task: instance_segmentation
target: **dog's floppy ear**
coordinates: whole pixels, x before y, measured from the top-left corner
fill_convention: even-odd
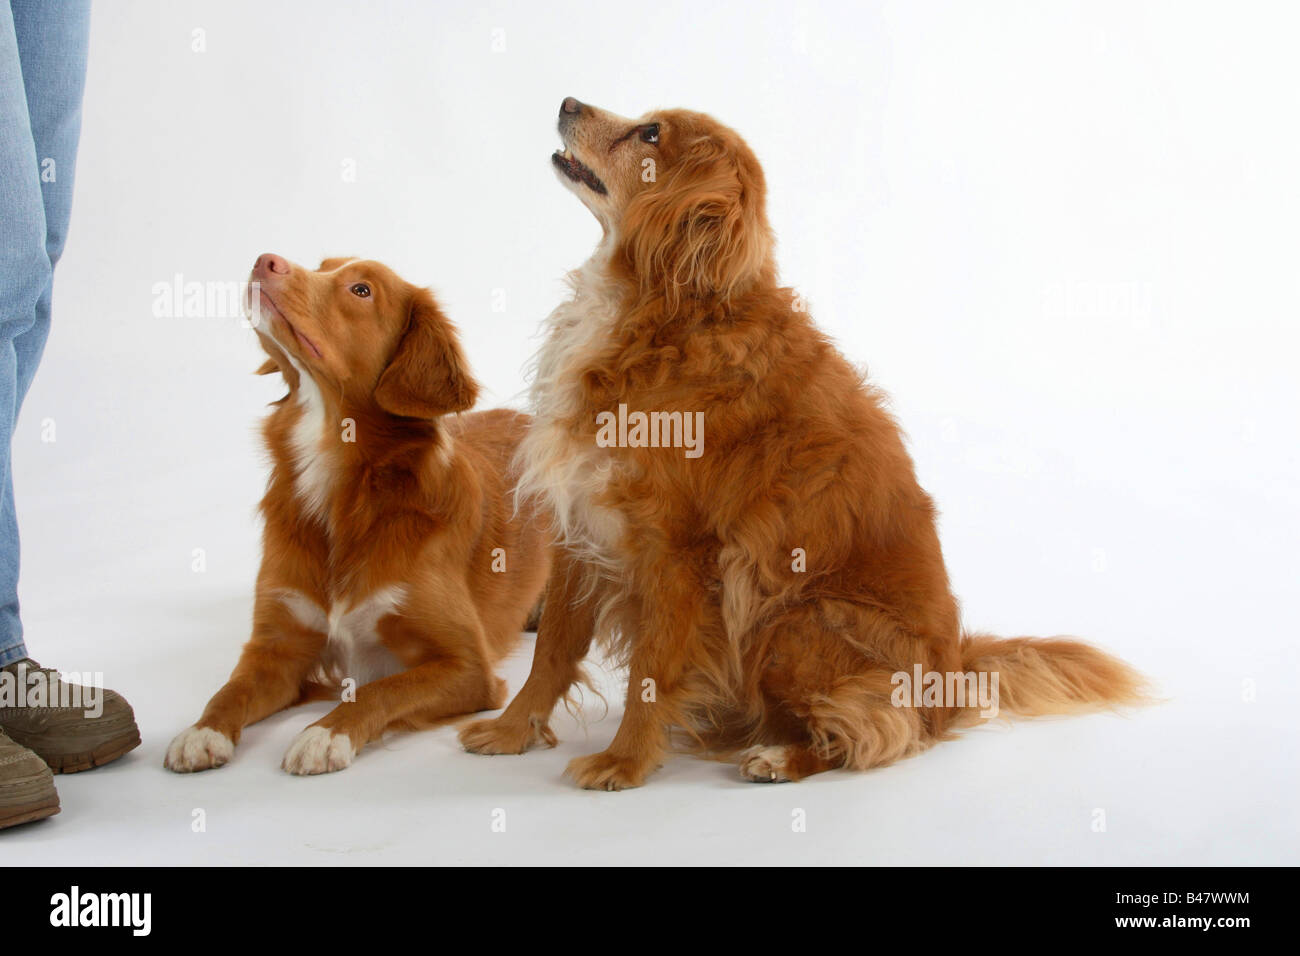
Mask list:
[[[765,188],[761,168],[743,142],[725,142],[708,135],[687,146],[656,183],[645,188],[629,202],[622,224],[624,263],[636,277],[643,294],[663,293],[671,309],[687,296],[731,298],[758,280],[764,271],[772,269],[772,240],[765,213]]]
[[[375,402],[391,415],[430,419],[446,413],[466,411],[477,401],[478,385],[472,377],[452,324],[444,316],[428,290],[419,290],[412,299],[406,326],[393,357],[379,379],[374,394]]]

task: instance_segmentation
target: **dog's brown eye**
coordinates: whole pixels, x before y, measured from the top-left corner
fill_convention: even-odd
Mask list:
[[[350,291],[355,295],[362,298],[370,297],[372,291],[367,283],[356,283],[350,287]]]
[[[651,124],[640,128],[640,139],[648,144],[657,145],[659,141],[659,124]]]

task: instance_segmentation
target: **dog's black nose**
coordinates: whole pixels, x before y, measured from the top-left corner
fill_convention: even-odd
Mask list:
[[[562,116],[566,114],[573,115],[579,114],[582,110],[583,104],[575,98],[570,96],[564,99],[561,106],[560,113]]]

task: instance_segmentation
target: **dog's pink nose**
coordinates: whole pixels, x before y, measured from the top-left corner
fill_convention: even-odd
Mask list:
[[[264,253],[257,258],[253,271],[255,275],[268,277],[274,275],[287,275],[290,271],[290,266],[287,260],[277,255],[270,253]]]
[[[562,103],[560,114],[568,114],[575,115],[581,112],[583,104],[575,98],[570,96],[565,98]]]

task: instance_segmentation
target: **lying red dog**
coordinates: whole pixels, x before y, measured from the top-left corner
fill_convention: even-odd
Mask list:
[[[536,419],[521,449],[521,493],[538,493],[552,506],[565,546],[549,587],[531,676],[501,718],[467,725],[460,739],[470,751],[512,754],[555,739],[547,721],[574,680],[594,635],[610,643],[631,668],[625,714],[608,750],[572,761],[568,770],[584,787],[616,789],[640,785],[665,757],[673,730],[684,730],[702,750],[736,754],[742,775],[753,781],[793,780],[838,766],[865,770],[916,753],[985,715],[980,704],[930,692],[932,674],[948,689],[997,675],[1001,710],[1027,716],[1108,707],[1141,700],[1140,678],[1123,663],[1075,640],[998,639],[963,633],[941,552],[932,500],[919,486],[897,425],[874,390],[816,328],[790,289],[778,287],[761,167],[739,135],[703,114],[669,109],[630,120],[568,98],[558,124],[565,148],[551,159],[562,180],[598,218],[605,234],[593,257],[570,277],[575,294],[552,314],[533,389]],[[926,693],[899,692],[917,676],[927,685]]]
[[[492,667],[515,644],[548,576],[548,537],[527,503],[515,511],[510,464],[529,419],[507,409],[459,416],[473,406],[478,392],[453,328],[427,290],[414,287],[377,262],[331,258],[312,271],[267,253],[258,259],[251,277],[260,288],[258,337],[270,357],[262,372],[280,371],[290,389],[263,425],[274,468],[261,508],[265,521],[262,567],[258,576],[252,637],[229,681],[210,701],[198,722],[171,742],[164,764],[174,771],[199,771],[227,763],[243,727],[312,696],[330,695],[343,701],[299,736],[283,759],[284,770],[300,775],[347,768],[360,748],[389,729],[421,727],[454,715],[501,707],[506,689]]]

